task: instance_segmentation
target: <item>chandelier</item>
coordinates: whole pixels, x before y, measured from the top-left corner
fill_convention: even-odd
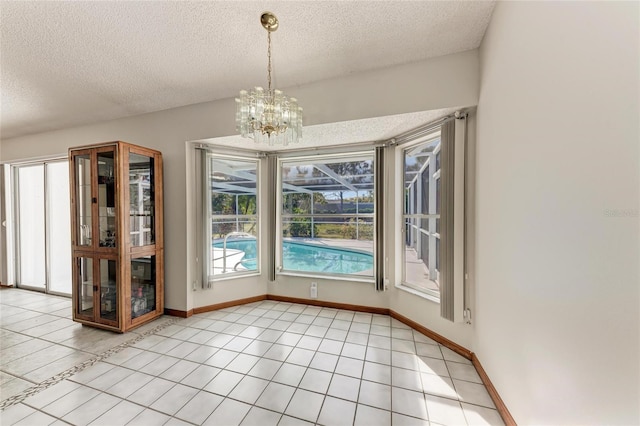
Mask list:
[[[298,106],[296,98],[289,98],[280,90],[272,89],[271,74],[271,33],[277,30],[279,24],[276,16],[270,12],[264,12],[261,16],[261,24],[267,31],[268,48],[267,52],[268,60],[267,74],[268,80],[268,87],[266,91],[261,87],[256,87],[250,91],[241,90],[239,96],[236,100],[237,109],[236,114],[236,128],[240,133],[242,137],[251,138],[257,143],[280,144],[286,145],[299,142],[302,138],[302,108]]]

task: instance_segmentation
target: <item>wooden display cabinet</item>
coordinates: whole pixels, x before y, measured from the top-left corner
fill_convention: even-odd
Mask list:
[[[163,194],[162,154],[157,151],[118,141],[69,149],[71,197],[73,292],[73,320],[81,323],[120,332],[124,332],[150,321],[163,314],[164,305]]]

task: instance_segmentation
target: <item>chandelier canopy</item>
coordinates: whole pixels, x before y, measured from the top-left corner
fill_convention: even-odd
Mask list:
[[[270,12],[264,12],[261,16],[261,24],[267,31],[268,51],[267,49],[268,62],[267,73],[268,87],[266,91],[261,87],[256,87],[249,91],[241,90],[239,96],[236,100],[237,109],[236,114],[236,127],[242,137],[252,138],[256,143],[281,144],[285,145],[300,142],[302,138],[302,108],[298,106],[296,98],[288,97],[280,90],[272,89],[271,76],[271,33],[278,29],[279,24],[276,16]]]

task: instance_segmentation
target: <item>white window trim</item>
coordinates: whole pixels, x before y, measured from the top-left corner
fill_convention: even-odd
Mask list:
[[[442,316],[454,322],[462,322],[464,318],[464,298],[465,286],[464,282],[465,238],[465,213],[466,133],[466,115],[460,119],[454,119],[455,133],[453,142],[455,147],[454,157],[448,160],[454,162],[453,170],[454,176],[453,182],[454,186],[452,191],[453,203],[450,220],[453,224],[452,242],[453,252],[450,256],[452,264],[450,282],[444,287],[440,285],[440,292],[427,289],[418,289],[410,283],[406,282],[406,242],[408,237],[405,233],[408,217],[413,215],[405,215],[406,195],[404,165],[406,152],[415,146],[426,143],[438,136],[442,136],[439,129],[420,137],[397,145],[396,154],[396,184],[399,189],[399,195],[396,201],[400,208],[396,210],[397,219],[396,224],[400,230],[400,235],[396,240],[396,249],[401,251],[399,268],[396,275],[398,280],[395,287],[400,290],[440,303]],[[441,177],[441,169],[432,174],[434,180],[438,181]],[[441,151],[443,144],[438,144],[433,150],[434,155]],[[440,240],[440,234],[433,232],[430,237]],[[443,263],[441,269],[438,273],[443,272]],[[442,295],[443,288],[447,293]],[[451,311],[453,315],[449,317]]]
[[[429,292],[422,290],[418,290],[412,287],[405,283],[399,283],[395,285],[395,288],[400,290],[422,298],[438,304],[440,303],[440,299],[439,294],[437,296],[431,292]]]
[[[400,282],[395,285],[396,288],[405,291],[436,303],[440,303],[440,292],[428,289],[419,289],[412,284],[406,281],[406,249],[405,244],[406,240],[405,229],[405,219],[418,216],[422,218],[440,215],[436,214],[405,214],[404,209],[405,204],[404,202],[405,180],[404,169],[405,153],[415,147],[433,141],[441,136],[441,130],[437,129],[420,138],[397,147],[399,160],[397,164],[401,170],[396,174],[399,178],[395,184],[400,188],[400,193],[403,199],[399,204],[401,208],[399,213],[401,226],[401,246]],[[439,232],[432,235],[426,230],[418,229],[421,233],[440,240]],[[440,168],[432,174],[435,180],[440,179]],[[442,149],[440,143],[435,147],[433,152],[434,156]],[[428,159],[418,173],[423,172],[430,160]],[[417,180],[418,176],[417,174],[414,180]]]
[[[207,181],[210,171],[211,164],[210,159],[217,158],[256,163],[256,215],[230,215],[236,218],[251,218],[255,219],[257,228],[256,237],[256,270],[246,271],[239,271],[228,273],[218,274],[218,275],[211,273],[211,252],[212,238],[211,219],[214,217],[209,209],[211,205],[211,190],[207,188],[203,184],[203,219],[202,217],[204,230],[203,235],[205,249],[203,259],[204,259],[205,283],[209,282],[209,286],[216,282],[227,281],[242,278],[261,275],[261,242],[262,238],[261,225],[261,199],[260,195],[261,187],[261,161],[254,156],[232,155],[225,154],[212,151],[204,151],[205,165],[202,170],[203,182]]]
[[[376,263],[381,260],[377,259],[376,246],[376,240],[377,236],[374,231],[373,250],[372,254],[374,262],[373,266],[374,276],[360,276],[353,274],[332,274],[317,272],[311,272],[288,270],[283,269],[283,245],[284,239],[282,235],[283,227],[283,216],[288,216],[291,214],[283,214],[282,209],[282,186],[283,182],[282,177],[282,172],[283,164],[292,164],[315,163],[324,164],[333,162],[337,160],[345,159],[350,161],[367,160],[375,160],[375,147],[372,145],[371,150],[349,151],[337,153],[310,155],[278,155],[276,172],[277,176],[276,215],[276,230],[275,271],[277,276],[283,276],[300,277],[322,279],[338,279],[344,281],[367,283],[368,284],[375,283],[375,277]],[[372,225],[375,227],[376,220],[376,211],[372,214],[362,214],[363,217],[371,215],[373,219]]]

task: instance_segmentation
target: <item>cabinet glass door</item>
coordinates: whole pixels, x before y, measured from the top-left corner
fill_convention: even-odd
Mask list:
[[[84,154],[74,156],[74,164],[76,181],[75,183],[76,187],[77,219],[77,236],[76,241],[79,246],[92,246],[92,207],[91,178],[91,158],[90,154]]]
[[[145,314],[156,310],[156,256],[146,256],[131,260],[131,318],[134,319]]]
[[[116,288],[117,276],[116,261],[109,259],[100,259],[100,319],[111,322],[118,320],[117,311],[117,286]]]
[[[78,286],[77,310],[78,314],[93,319],[94,313],[94,287],[93,264],[93,259],[90,258],[81,257],[77,259],[77,268],[76,272],[78,276],[77,282]]]
[[[140,246],[151,245],[155,243],[154,200],[155,202],[154,185],[154,158],[134,153],[129,153],[129,159],[130,227],[131,246]]]
[[[111,247],[115,248],[117,243],[116,238],[116,224],[115,193],[116,189],[115,156],[115,151],[101,152],[97,153],[98,169],[98,197],[99,233],[99,247]]]

